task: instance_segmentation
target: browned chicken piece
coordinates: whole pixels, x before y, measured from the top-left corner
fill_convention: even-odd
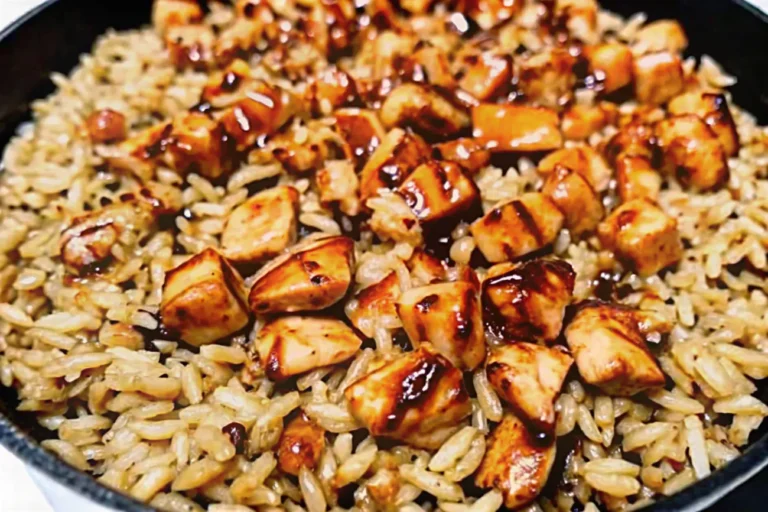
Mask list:
[[[471,402],[463,381],[462,372],[453,366],[448,359],[425,345],[412,352],[405,353],[354,382],[345,391],[351,412],[373,435],[397,439],[418,447],[436,448],[440,445],[432,434],[454,427],[471,413]]]
[[[279,162],[287,172],[296,175],[305,175],[313,172],[324,165],[325,161],[332,153],[333,149],[323,141],[315,142],[311,140],[307,140],[302,143],[297,142],[296,131],[290,128],[287,131],[273,135],[263,148],[255,148],[248,157],[270,161],[269,155]],[[260,154],[264,156],[255,156]]]
[[[663,51],[667,51],[673,53],[680,53],[684,51],[688,44],[686,35],[682,27],[677,20],[663,19],[649,23],[638,30],[635,35],[634,42],[635,48],[641,53],[650,53]]]
[[[171,26],[185,25],[202,22],[204,13],[202,9],[196,0],[155,0],[153,5],[152,14],[152,22],[155,29],[161,33],[165,33]]]
[[[482,30],[488,30],[515,16],[521,9],[524,3],[522,0],[478,0],[470,2],[466,2],[467,13],[478,25]]]
[[[564,217],[552,200],[540,193],[526,193],[518,198],[497,206],[471,225],[470,230],[478,247],[488,261],[495,263],[514,259],[542,248],[555,240],[564,222]]]
[[[598,227],[598,235],[603,246],[608,250],[612,250],[622,262],[642,276],[649,276],[679,261],[682,256],[682,246],[675,219],[669,216],[653,202],[647,199],[634,199],[623,204],[613,211]]]
[[[206,25],[197,24],[191,25],[181,25],[170,27],[165,34],[165,42],[169,52],[171,61],[177,69],[191,68],[197,70],[204,70],[213,62],[213,49],[216,38],[212,28]]]
[[[462,69],[463,73],[457,85],[477,99],[481,101],[489,100],[493,97],[504,93],[506,88],[510,81],[512,70],[512,58],[497,51],[486,51],[478,55],[470,55],[462,60]]]
[[[243,151],[251,147],[259,137],[273,133],[284,124],[295,112],[296,107],[295,102],[288,92],[284,91],[279,88],[260,81],[255,81],[245,94],[245,97],[224,112],[220,120],[225,131],[235,142],[238,151]]]
[[[431,161],[417,167],[405,180],[397,190],[411,209],[420,222],[430,222],[451,217],[472,207],[479,199],[479,192],[474,182],[465,176],[458,165],[452,162]]]
[[[279,256],[260,269],[256,275],[249,296],[249,304],[254,313],[259,314],[321,310],[335,303],[345,295],[351,282],[354,262],[354,243],[351,239],[341,236],[325,236],[309,239],[296,245],[286,254]]]
[[[400,34],[388,30],[382,32],[374,39],[369,44],[367,52],[365,47],[360,51],[360,55],[365,55],[369,53],[372,61],[372,78],[375,80],[380,80],[386,77],[396,75],[398,70],[397,64],[407,57],[412,54],[419,38],[412,34]]]
[[[458,282],[434,284],[410,289],[402,294],[397,302],[397,310],[405,330],[414,346],[418,347],[422,342],[428,342],[441,354],[447,358],[458,368],[472,370],[481,364],[485,357],[485,346],[483,325],[476,287],[467,282]]]
[[[237,332],[248,324],[249,317],[245,296],[245,286],[242,279],[235,269],[214,249],[208,248],[167,273],[162,293],[161,314],[164,326],[179,333],[182,340],[196,346],[209,344]]]
[[[582,175],[597,192],[603,192],[608,188],[612,175],[612,170],[598,152],[590,146],[574,146],[567,148],[561,149],[551,153],[541,160],[538,167],[538,172],[545,176],[552,174],[558,166],[566,167]]]
[[[701,118],[691,113],[667,118],[657,123],[655,131],[663,156],[663,170],[672,175],[685,187],[701,191],[713,190],[725,185],[729,178],[729,169],[725,151],[714,133]]]
[[[301,413],[290,421],[283,429],[277,447],[278,468],[285,473],[297,476],[302,466],[313,471],[319,462],[326,444],[325,435],[325,430],[308,418],[305,414]]]
[[[275,21],[273,13],[266,2],[254,5],[252,11],[253,17],[236,17],[234,22],[221,31],[216,40],[214,47],[214,58],[219,65],[225,65],[233,60],[253,50],[262,38],[266,26]]]
[[[554,405],[566,376],[573,362],[572,358],[562,346],[547,347],[526,342],[518,342],[498,347],[490,352],[486,364],[486,370],[489,381],[502,398],[510,404],[518,416],[533,430],[550,438],[554,433],[556,416]]]
[[[665,377],[646,345],[643,335],[638,326],[638,318],[635,311],[623,306],[596,302],[581,306],[565,331],[565,337],[573,355],[580,374],[585,382],[597,386],[611,395],[630,396],[648,388],[664,386]]]
[[[448,90],[452,90],[457,86],[456,81],[451,71],[450,63],[448,57],[444,51],[438,47],[426,44],[417,48],[413,54],[405,58],[403,62],[398,65],[398,72],[404,76],[412,78],[414,81],[423,82],[433,86],[437,86]]]
[[[375,111],[355,108],[344,108],[336,111],[334,115],[336,122],[334,126],[346,143],[344,148],[345,156],[355,162],[357,168],[362,167],[384,140],[386,133]]]
[[[343,321],[333,318],[290,315],[272,318],[259,330],[255,344],[261,364],[270,379],[278,381],[319,368],[344,362],[354,356],[361,346],[362,340]]]
[[[550,197],[565,216],[565,225],[574,237],[593,231],[603,218],[604,209],[600,198],[588,181],[583,175],[564,166],[557,165],[554,171],[548,175],[541,192]]]
[[[181,191],[177,187],[154,181],[148,181],[135,194],[131,193],[137,200],[148,204],[150,207],[154,216],[174,214],[181,210],[183,206],[183,200]],[[121,200],[130,200],[130,198],[121,196]]]
[[[352,163],[345,160],[334,160],[326,162],[325,166],[316,172],[316,183],[319,190],[321,203],[327,207],[338,205],[339,210],[346,215],[355,216],[360,213],[359,180]]]
[[[553,108],[558,108],[566,101],[571,94],[576,82],[576,76],[572,70],[577,60],[566,48],[553,48],[537,53],[526,59],[516,62],[518,81],[518,86],[528,100],[543,106]]]
[[[299,203],[299,192],[291,186],[281,186],[265,190],[253,196],[233,210],[227,218],[221,238],[222,252],[229,260],[239,263],[256,263],[275,257],[296,241],[297,227],[297,215]]]
[[[354,326],[367,337],[373,338],[377,320],[384,318],[397,319],[396,302],[401,292],[399,280],[395,272],[391,272],[382,280],[359,291],[354,298],[358,303],[354,309],[347,309],[347,315]]]
[[[617,109],[612,103],[604,102],[594,105],[584,105],[576,104],[567,109],[563,114],[561,125],[561,129],[565,139],[580,141],[588,139],[591,135],[603,129],[604,127],[615,123],[618,114]]]
[[[236,94],[240,89],[249,86],[252,82],[250,66],[246,62],[241,59],[236,59],[231,62],[222,70],[211,73],[207,82],[201,93],[201,100],[208,103],[217,108],[225,107],[231,104],[233,98],[237,98]]]
[[[677,95],[684,89],[684,75],[680,56],[667,52],[660,52],[645,55],[635,59],[633,65],[633,74],[635,82],[635,94],[639,102],[658,105],[663,104]]]
[[[306,21],[306,33],[308,37],[318,50],[324,55],[331,55],[337,52],[343,51],[349,47],[353,41],[357,28],[355,23],[356,17],[356,8],[353,0],[327,0],[312,3],[313,6]]]
[[[510,341],[524,339],[550,342],[556,339],[562,329],[565,309],[571,301],[575,279],[575,272],[568,262],[560,260],[536,259],[518,265],[502,264],[491,267],[482,285],[483,320],[489,332],[499,339]]]
[[[310,81],[305,92],[305,98],[312,112],[317,115],[329,115],[336,109],[354,104],[359,99],[355,83],[349,74],[335,66],[329,66]]]
[[[435,144],[433,148],[442,160],[453,162],[459,165],[463,170],[471,175],[477,174],[481,170],[488,165],[490,161],[491,153],[481,145],[473,138],[459,138],[451,141]]]
[[[622,202],[626,202],[634,199],[645,198],[652,201],[656,201],[661,190],[662,180],[661,176],[652,166],[647,158],[640,156],[621,155],[616,160],[616,185],[617,191]]]
[[[231,169],[231,163],[227,161],[228,151],[223,142],[221,128],[216,122],[203,113],[190,112],[174,120],[169,134],[157,142],[154,146],[147,149],[147,153],[156,147],[160,154],[160,158],[172,169],[182,174],[189,172],[196,172],[210,179],[216,179]]]
[[[555,460],[556,452],[556,443],[544,444],[529,431],[520,419],[511,414],[506,414],[500,424],[496,426],[490,437],[484,458],[475,476],[476,485],[483,488],[495,488],[502,492],[505,506],[509,509],[517,509],[531,502],[537,497],[544,487]]]
[[[631,84],[633,77],[633,56],[629,47],[621,43],[616,42],[612,43],[604,43],[584,48],[584,54],[589,64],[589,71],[601,85],[603,93],[611,93]]]
[[[453,135],[469,125],[470,121],[469,116],[463,111],[456,107],[442,96],[425,86],[413,83],[407,83],[397,87],[391,91],[382,104],[380,112],[381,119],[386,128],[401,127],[409,127],[419,132],[431,135],[446,137]]]
[[[116,153],[109,155],[106,159],[110,167],[117,170],[131,172],[143,182],[152,179],[159,160],[164,154],[171,140],[170,136],[174,126],[169,122],[163,122],[148,128],[125,140],[118,145]]]
[[[111,109],[103,109],[95,111],[86,118],[85,124],[90,140],[95,143],[109,143],[118,142],[124,139],[126,135],[126,123],[125,116],[121,113]]]
[[[375,196],[380,188],[391,189],[398,187],[413,170],[430,157],[430,148],[419,136],[406,132],[398,127],[389,131],[380,144],[371,155],[361,172],[360,181],[361,199],[364,201],[371,197]]]
[[[649,161],[653,161],[656,151],[653,129],[648,125],[636,122],[631,122],[620,129],[607,143],[604,148],[604,153],[609,163],[615,163],[618,157],[622,155],[645,158]]]
[[[694,114],[703,119],[716,135],[729,157],[738,154],[740,146],[738,134],[725,95],[721,93],[714,93],[697,91],[682,94],[669,101],[668,108],[669,113],[673,115]]]
[[[557,0],[555,3],[555,15],[565,19],[565,25],[571,35],[582,42],[589,44],[597,42],[600,37],[597,25],[597,17],[599,8],[598,3],[594,0]]]
[[[436,282],[447,280],[447,267],[441,260],[422,249],[417,247],[414,251],[411,257],[406,263],[411,273],[411,277],[417,282],[423,284],[432,284]]]
[[[517,152],[544,151],[556,149],[562,147],[563,139],[559,127],[559,119],[557,113],[550,108],[521,105],[482,104],[472,109],[473,134],[476,139],[492,152]]]

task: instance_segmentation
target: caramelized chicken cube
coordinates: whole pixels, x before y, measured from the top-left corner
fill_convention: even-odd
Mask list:
[[[471,402],[463,381],[462,372],[453,366],[448,359],[425,345],[412,352],[405,353],[352,383],[345,391],[351,413],[375,436],[394,438],[419,447],[437,448],[433,433],[455,426],[471,413]]]
[[[612,170],[596,150],[588,146],[573,146],[568,148],[564,148],[551,153],[541,160],[538,167],[538,173],[547,176],[551,174],[559,167],[565,167],[574,171],[583,176],[590,185],[598,192],[603,192],[608,188],[612,175]]]
[[[398,187],[413,170],[430,157],[430,149],[422,139],[399,128],[395,128],[387,133],[381,143],[374,151],[362,170],[360,178],[361,199],[364,201],[376,195],[380,188],[391,189]]]
[[[549,174],[542,189],[542,193],[550,197],[564,215],[565,219],[565,225],[574,236],[593,231],[603,218],[604,209],[600,198],[588,181],[583,175],[566,167],[558,165],[553,172]]]
[[[630,396],[648,388],[664,386],[665,377],[647,346],[641,331],[638,326],[638,317],[635,311],[623,306],[596,302],[582,305],[565,330],[565,337],[573,355],[580,374],[584,381],[600,388],[611,395]]]
[[[683,29],[679,22],[675,20],[663,19],[649,23],[638,30],[635,35],[635,41],[634,45],[637,51],[641,53],[648,53],[666,51],[673,53],[680,53],[685,50],[688,44],[687,38]]]
[[[473,135],[492,152],[521,152],[553,150],[561,147],[563,142],[562,135],[559,130],[559,118],[555,111],[547,108],[522,105],[481,104],[472,109]]]
[[[283,429],[277,447],[278,468],[285,473],[297,476],[303,466],[313,471],[319,462],[326,445],[325,430],[319,426],[302,413],[291,420]]]
[[[661,175],[652,167],[647,157],[623,155],[616,159],[616,181],[617,191],[622,202],[626,202],[634,199],[645,198],[656,202],[661,189],[662,181]]]
[[[103,109],[94,112],[88,116],[85,123],[88,134],[92,142],[97,143],[109,143],[121,141],[126,137],[126,123],[125,116],[119,112],[111,109]]]
[[[561,129],[565,139],[580,141],[588,139],[592,134],[601,130],[606,126],[615,123],[617,116],[617,108],[611,103],[603,102],[596,105],[586,105],[576,104],[567,109],[564,113],[562,118]]]
[[[222,252],[229,260],[240,263],[255,263],[269,259],[277,255],[296,241],[297,227],[297,214],[299,202],[299,192],[291,186],[280,186],[260,192],[233,210],[227,218],[221,238]]]
[[[668,112],[673,115],[694,114],[700,117],[717,136],[725,151],[727,156],[733,156],[738,153],[740,146],[738,135],[725,95],[721,93],[714,93],[695,91],[682,94],[672,99],[668,105]]]
[[[183,202],[182,193],[180,189],[174,186],[154,181],[149,181],[144,184],[144,186],[139,189],[136,194],[132,194],[136,199],[149,205],[154,216],[174,214],[180,211],[183,206]]]
[[[454,162],[471,175],[477,174],[483,168],[489,164],[491,155],[489,151],[482,146],[478,141],[472,138],[461,138],[450,141],[436,144],[434,148],[443,160]]]
[[[272,134],[286,122],[294,112],[294,107],[292,99],[287,92],[281,90],[280,88],[257,81],[249,89],[244,98],[225,111],[220,120],[225,131],[234,140],[238,151],[244,151],[250,147],[262,136]]]
[[[255,344],[261,364],[270,379],[278,381],[316,369],[344,362],[354,356],[361,346],[362,340],[343,321],[333,318],[289,315],[271,319],[259,330]]]
[[[167,137],[159,141],[162,158],[168,166],[179,173],[196,172],[210,179],[217,179],[232,167],[225,161],[226,151],[222,140],[221,129],[216,122],[203,113],[190,112],[174,120],[171,131]]]
[[[512,72],[512,60],[510,56],[491,51],[487,51],[477,55],[472,55],[464,59],[462,63],[466,66],[463,70],[463,75],[460,79],[458,85],[478,100],[484,101],[504,92],[505,87],[509,84]]]
[[[622,127],[607,143],[604,149],[604,153],[610,163],[614,163],[619,156],[623,155],[641,157],[650,161],[654,160],[656,150],[654,133],[652,128],[645,124],[637,122],[632,122]]]
[[[417,48],[415,52],[406,58],[398,71],[404,76],[411,77],[416,81],[422,82],[448,90],[453,90],[456,86],[456,81],[452,73],[449,60],[445,52],[440,47],[429,45],[424,45]]]
[[[684,86],[684,75],[680,57],[668,52],[658,52],[649,54],[636,58],[633,65],[633,72],[635,83],[635,93],[639,102],[659,105],[667,102],[682,91]]]
[[[254,9],[254,14],[253,18],[238,17],[219,34],[214,45],[214,57],[217,63],[224,65],[254,49],[264,35],[265,27],[275,19],[266,1]]]
[[[491,434],[483,460],[475,476],[475,485],[484,488],[496,488],[503,494],[505,506],[509,509],[517,509],[533,501],[544,488],[556,457],[556,447],[554,443],[544,444],[529,431],[520,419],[507,413]]]
[[[195,346],[209,344],[236,332],[248,325],[249,317],[245,296],[245,288],[242,278],[216,250],[208,248],[167,273],[163,289],[161,311],[163,323],[167,328],[177,331],[183,340]]]
[[[604,247],[613,251],[619,259],[642,276],[650,276],[680,260],[682,256],[682,246],[675,219],[669,216],[654,203],[647,199],[634,199],[623,204],[613,211],[598,227],[598,235]]]
[[[339,301],[346,293],[352,278],[354,258],[354,244],[351,239],[341,236],[325,236],[317,238],[311,238],[293,247],[290,252],[276,258],[260,269],[256,275],[249,296],[250,308],[257,314],[321,310]]]
[[[526,193],[518,198],[497,206],[471,225],[470,230],[478,247],[488,261],[495,263],[514,259],[542,248],[555,240],[564,222],[564,216],[550,198],[540,193]]]
[[[370,44],[369,49],[370,57],[373,62],[372,69],[372,78],[375,80],[380,80],[392,75],[396,75],[398,70],[396,64],[413,53],[415,47],[419,39],[414,34],[399,34],[391,30],[387,30],[380,33]],[[360,53],[366,56],[365,46]]]
[[[485,357],[485,342],[479,301],[477,295],[477,289],[470,282],[458,282],[434,284],[410,289],[402,294],[397,302],[397,310],[406,332],[416,348],[423,342],[428,342],[441,354],[447,358],[458,368],[472,370],[481,364]]]
[[[196,0],[155,0],[153,5],[152,14],[152,21],[153,25],[158,32],[165,33],[171,26],[185,25],[202,22],[204,12]]]
[[[334,115],[336,123],[335,127],[346,143],[344,149],[346,157],[356,162],[358,168],[365,164],[377,148],[381,145],[384,140],[386,133],[375,111],[355,108],[338,109]]]
[[[329,115],[336,109],[350,105],[356,102],[358,95],[355,83],[350,75],[335,66],[330,66],[321,72],[309,82],[305,96],[312,112],[317,115]]]
[[[425,86],[413,83],[407,83],[397,87],[389,93],[381,107],[380,113],[382,121],[387,128],[400,127],[408,127],[425,134],[446,137],[453,135],[469,125],[470,120],[468,115],[448,101],[444,97]]]
[[[396,307],[396,302],[401,292],[399,280],[395,272],[390,272],[384,279],[361,290],[354,297],[356,304],[354,308],[347,308],[347,315],[354,326],[367,337],[373,338],[378,324],[386,327],[388,323],[398,318]]]
[[[615,42],[611,43],[603,43],[585,48],[584,54],[589,64],[589,71],[601,85],[603,93],[611,93],[631,84],[633,77],[633,57],[629,47],[621,43]]]
[[[200,24],[182,25],[170,27],[167,31],[165,37],[165,42],[169,52],[171,61],[177,69],[191,68],[197,70],[205,70],[213,60],[213,47],[215,43],[215,37],[212,27]]]
[[[241,88],[245,88],[252,82],[250,66],[244,61],[240,59],[236,59],[229,63],[222,71],[212,72],[201,94],[201,101],[210,103],[213,107],[224,107],[231,103],[231,99]]]
[[[505,263],[491,267],[482,285],[482,297],[483,319],[488,331],[499,339],[510,341],[524,339],[551,342],[558,337],[562,329],[565,309],[571,301],[575,280],[575,272],[568,262],[560,260],[536,259],[514,266]]]
[[[502,398],[510,404],[520,418],[532,429],[551,438],[554,432],[556,418],[554,405],[573,360],[564,348],[560,346],[547,347],[526,342],[518,342],[508,345],[504,345],[492,350],[486,363],[486,369],[489,381]]]
[[[340,212],[350,216],[355,216],[359,214],[360,210],[359,187],[359,180],[352,163],[345,160],[336,160],[326,162],[325,166],[316,172],[316,183],[319,190],[321,203],[325,206],[338,205]]]
[[[113,169],[131,172],[142,181],[146,181],[152,179],[159,160],[164,154],[171,140],[171,134],[174,126],[169,122],[163,122],[145,129],[120,143],[117,147],[117,153],[107,156],[107,162]]]
[[[420,222],[430,222],[451,217],[468,209],[479,200],[479,193],[477,187],[473,181],[465,176],[457,164],[450,162],[431,161],[417,167],[405,180],[398,189],[398,193],[402,196]]]
[[[587,43],[593,43],[600,39],[597,24],[599,6],[595,0],[557,0],[555,3],[555,15],[565,18],[565,25],[571,35],[582,42]]]
[[[519,80],[518,86],[525,96],[533,102],[546,107],[558,108],[571,93],[576,81],[576,76],[572,70],[577,61],[566,48],[552,48],[535,54],[519,62],[517,75]]]

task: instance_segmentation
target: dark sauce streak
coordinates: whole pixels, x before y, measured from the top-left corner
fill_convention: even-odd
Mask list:
[[[386,430],[393,431],[397,429],[410,409],[421,409],[432,394],[438,383],[446,371],[446,367],[437,356],[431,356],[423,359],[403,380],[394,403],[393,409],[387,417]]]

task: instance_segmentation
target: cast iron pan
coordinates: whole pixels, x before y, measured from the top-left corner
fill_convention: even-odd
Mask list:
[[[48,77],[52,71],[68,73],[77,62],[80,54],[88,52],[96,38],[110,28],[121,30],[139,27],[149,21],[151,0],[136,0],[117,2],[98,0],[50,0],[0,33],[0,150],[5,146],[19,123],[27,119],[29,102],[53,92],[53,86]],[[737,104],[754,114],[764,124],[768,124],[768,72],[763,52],[768,48],[768,17],[740,0],[602,0],[604,7],[626,16],[639,11],[647,12],[650,19],[673,18],[682,21],[691,43],[688,52],[692,55],[709,54],[722,64],[728,72],[738,77],[738,84],[731,89]],[[768,478],[768,436],[768,422],[764,422],[763,427],[753,434],[751,447],[740,457],[708,478],[671,497],[659,501],[652,510],[662,511],[711,509],[763,510]],[[38,426],[31,414],[16,412],[17,397],[14,390],[0,386],[0,443],[21,459],[74,491],[108,507],[129,511],[151,511],[145,505],[99,484],[89,476],[73,468],[38,446],[38,441],[51,437],[51,433]],[[768,399],[768,384],[759,391],[763,400]]]

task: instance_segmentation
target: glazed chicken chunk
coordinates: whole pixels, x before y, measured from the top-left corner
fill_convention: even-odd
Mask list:
[[[391,326],[395,323],[398,317],[396,307],[396,302],[401,292],[399,281],[396,272],[391,272],[384,278],[378,282],[368,286],[358,292],[354,297],[355,303],[354,308],[347,308],[347,315],[354,326],[366,336],[372,338],[377,325],[384,327]]]
[[[466,113],[435,92],[418,84],[408,83],[399,86],[391,91],[382,105],[380,113],[382,121],[387,128],[399,127],[403,128],[409,127],[420,133],[445,137],[453,135],[469,125],[470,120]]]
[[[464,58],[462,62],[465,66],[458,84],[461,88],[469,93],[475,98],[481,101],[487,100],[504,91],[512,72],[512,58],[495,51],[487,51],[477,55],[471,55]]]
[[[196,0],[155,0],[153,4],[152,17],[152,21],[153,25],[158,32],[165,33],[171,26],[186,25],[202,22],[204,12]]]
[[[341,236],[324,236],[317,238],[311,238],[295,246],[286,254],[279,256],[267,264],[256,274],[248,299],[251,310],[257,314],[321,310],[339,301],[346,293],[351,281],[354,262],[354,244],[351,239]]]
[[[344,147],[345,156],[355,162],[358,168],[362,167],[385,139],[386,133],[376,113],[370,110],[355,108],[344,108],[336,111],[334,117],[336,122],[334,126],[346,143]]]
[[[635,83],[635,92],[639,102],[652,104],[663,104],[681,92],[684,86],[684,78],[681,57],[668,52],[660,52],[645,55],[635,59],[633,65],[633,72]]]
[[[198,24],[194,25],[182,25],[169,27],[165,36],[165,42],[169,52],[171,61],[177,69],[191,68],[197,70],[204,70],[213,60],[213,49],[215,42],[215,36],[213,30],[208,26]]]
[[[679,22],[675,20],[663,19],[646,24],[636,32],[634,45],[635,51],[642,53],[648,53],[664,51],[675,53],[680,53],[685,50],[688,44],[687,38],[683,29]]]
[[[583,175],[566,167],[558,165],[553,172],[549,174],[542,189],[542,193],[550,197],[551,199],[564,215],[565,225],[574,236],[593,231],[602,219],[604,211],[601,199],[594,189]]]
[[[468,209],[479,200],[479,193],[477,187],[473,181],[465,176],[459,166],[452,162],[431,161],[416,168],[397,190],[411,209],[420,222],[427,223],[451,217]]]
[[[616,159],[616,183],[617,191],[621,200],[625,202],[635,199],[645,198],[652,201],[656,201],[660,192],[662,183],[662,176],[652,167],[650,162],[646,157],[638,156],[622,155]]]
[[[565,336],[574,358],[580,374],[584,381],[600,388],[608,394],[623,396],[630,396],[645,389],[664,386],[665,377],[647,346],[638,324],[639,317],[634,310],[622,306],[596,302],[582,305],[565,330]]]
[[[448,359],[458,368],[472,370],[480,364],[485,357],[485,344],[480,305],[475,286],[467,282],[455,282],[434,284],[410,289],[402,294],[396,304],[397,310],[405,330],[414,346],[426,341],[430,343],[437,351]]]
[[[316,171],[316,184],[318,188],[321,202],[324,206],[330,207],[337,205],[341,212],[350,216],[355,216],[360,213],[361,205],[359,197],[359,180],[352,163],[344,160],[334,160],[326,162],[324,166]]]
[[[306,101],[310,104],[310,108],[314,113],[328,115],[337,109],[351,105],[356,101],[358,94],[354,80],[344,71],[334,66],[329,66],[310,81],[305,94]]]
[[[380,188],[390,189],[398,187],[413,170],[428,159],[430,153],[429,148],[422,139],[399,128],[395,128],[388,132],[381,143],[372,154],[362,170],[360,177],[361,197],[363,201],[376,195]]]
[[[547,347],[526,342],[518,342],[508,345],[503,345],[491,351],[486,363],[486,370],[489,381],[500,396],[512,406],[518,416],[534,431],[551,438],[554,432],[556,418],[554,405],[573,360],[562,346]]]
[[[612,170],[598,152],[590,146],[577,145],[552,152],[541,160],[537,169],[539,173],[546,176],[554,172],[559,165],[572,170],[583,176],[595,191],[602,192],[608,188],[612,175]]]
[[[592,134],[601,130],[606,126],[614,123],[617,117],[617,108],[612,104],[608,102],[602,102],[596,105],[586,105],[576,104],[571,106],[563,113],[561,125],[561,129],[564,137],[569,140],[581,141],[589,138]]]
[[[546,107],[558,108],[571,93],[576,81],[576,76],[573,71],[576,60],[566,48],[553,48],[533,55],[516,63],[519,86],[524,95],[536,103]]]
[[[434,148],[443,160],[454,162],[460,166],[468,173],[472,175],[477,173],[490,162],[490,152],[486,149],[476,140],[472,138],[460,138],[452,141],[436,144]]]
[[[565,26],[570,34],[577,39],[585,43],[591,43],[599,38],[597,23],[599,7],[598,3],[594,0],[556,0],[554,7],[556,16],[565,19]]]
[[[721,93],[713,93],[697,91],[683,94],[672,99],[667,106],[670,114],[675,115],[694,114],[700,117],[715,134],[723,147],[727,157],[737,155],[740,145],[738,134],[725,95]]]
[[[633,57],[629,47],[621,43],[613,42],[586,47],[584,53],[589,65],[590,72],[600,80],[600,85],[604,93],[612,93],[632,83],[633,75]]]
[[[541,151],[556,149],[562,146],[563,140],[559,127],[559,119],[557,113],[553,110],[548,108],[523,105],[482,104],[472,109],[473,136],[492,152],[503,152],[514,151],[518,152]]]
[[[195,346],[209,344],[234,333],[245,327],[249,320],[243,280],[234,268],[216,250],[208,248],[167,273],[163,289],[161,312],[163,323],[167,328],[177,331],[183,340]]]
[[[297,476],[303,466],[313,471],[319,462],[326,445],[325,430],[308,418],[305,414],[301,413],[287,423],[281,434],[277,448],[277,457],[279,469],[288,474]]]

